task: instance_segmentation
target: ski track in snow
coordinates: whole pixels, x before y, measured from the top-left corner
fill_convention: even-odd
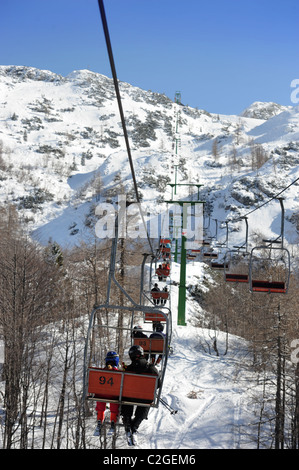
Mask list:
[[[243,391],[238,384],[239,372],[236,376],[235,361],[234,355],[230,360],[229,356],[219,356],[203,351],[200,342],[213,341],[213,336],[201,337],[201,329],[190,326],[176,326],[176,312],[177,286],[172,286],[172,296],[173,326],[172,345],[175,352],[169,356],[161,397],[173,410],[178,410],[176,414],[172,414],[161,403],[158,409],[151,409],[147,420],[140,425],[138,438],[139,448],[152,449],[230,449],[240,447],[240,426],[242,417],[241,401]],[[198,269],[197,265],[189,266],[189,275]],[[177,267],[173,264],[173,277],[175,279]],[[218,338],[220,347],[222,341]]]

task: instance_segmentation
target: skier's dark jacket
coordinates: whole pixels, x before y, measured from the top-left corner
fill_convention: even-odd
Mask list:
[[[143,357],[142,357],[135,360],[133,360],[131,364],[130,364],[126,367],[126,371],[131,372],[133,372],[139,374],[151,374],[156,375],[159,377],[157,385],[158,389],[161,385],[161,382],[157,368],[152,364],[147,362],[147,360]]]

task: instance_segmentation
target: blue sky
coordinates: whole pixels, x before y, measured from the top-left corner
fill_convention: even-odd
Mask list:
[[[254,101],[271,101],[291,106],[291,80],[299,78],[299,0],[104,0],[105,7],[118,78],[142,89],[164,93],[173,100],[176,91],[181,91],[182,103],[214,113],[238,114]],[[111,77],[111,73],[97,0],[0,0],[0,65],[23,65],[46,69],[65,76],[74,70],[87,69]]]

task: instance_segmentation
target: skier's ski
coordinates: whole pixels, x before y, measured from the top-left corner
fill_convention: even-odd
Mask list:
[[[128,445],[131,446],[137,446],[138,444],[137,440],[136,433],[128,432],[126,433]]]
[[[96,437],[100,436],[101,434],[101,430],[102,428],[101,423],[102,422],[98,421],[96,428],[93,435]]]
[[[93,435],[96,437],[98,437],[102,435],[102,431],[105,424],[103,425],[100,421],[97,425]],[[116,430],[116,428],[114,422],[112,422],[110,427],[107,431],[106,430],[107,436],[111,436],[115,434]]]
[[[127,432],[126,434],[127,440],[127,442],[129,446],[133,446],[134,444],[133,440],[133,436],[131,432]]]
[[[115,424],[112,420],[109,430],[107,431],[107,435],[112,435],[114,434],[116,430]]]

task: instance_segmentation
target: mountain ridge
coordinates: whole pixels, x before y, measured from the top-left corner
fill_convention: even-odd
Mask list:
[[[64,77],[51,72],[23,66],[0,66],[0,86],[2,98],[0,105],[0,135],[2,164],[0,170],[0,204],[15,203],[30,231],[43,233],[43,239],[57,236],[57,220],[67,213],[72,213],[73,223],[68,218],[59,238],[61,243],[77,243],[85,228],[84,206],[88,217],[90,207],[100,200],[111,200],[120,190],[120,180],[127,193],[132,192],[132,181],[112,79],[88,70],[74,71]],[[153,214],[171,195],[169,183],[174,181],[176,167],[178,183],[201,183],[200,197],[206,201],[207,215],[220,221],[230,220],[246,214],[249,210],[272,197],[299,176],[298,134],[299,130],[299,108],[255,102],[239,115],[219,115],[176,103],[165,95],[147,91],[120,81],[120,89],[137,179],[143,202]],[[293,244],[297,237],[296,227],[292,221],[299,208],[295,190],[287,204],[287,237]],[[181,187],[180,197],[190,197],[190,188]],[[231,230],[242,238],[243,230],[236,226]],[[78,207],[82,205],[82,213],[77,221]],[[279,210],[274,209],[273,217],[279,217]],[[51,234],[51,220],[56,228]],[[68,229],[76,224],[78,231]],[[272,232],[271,228],[265,227],[264,232]]]

